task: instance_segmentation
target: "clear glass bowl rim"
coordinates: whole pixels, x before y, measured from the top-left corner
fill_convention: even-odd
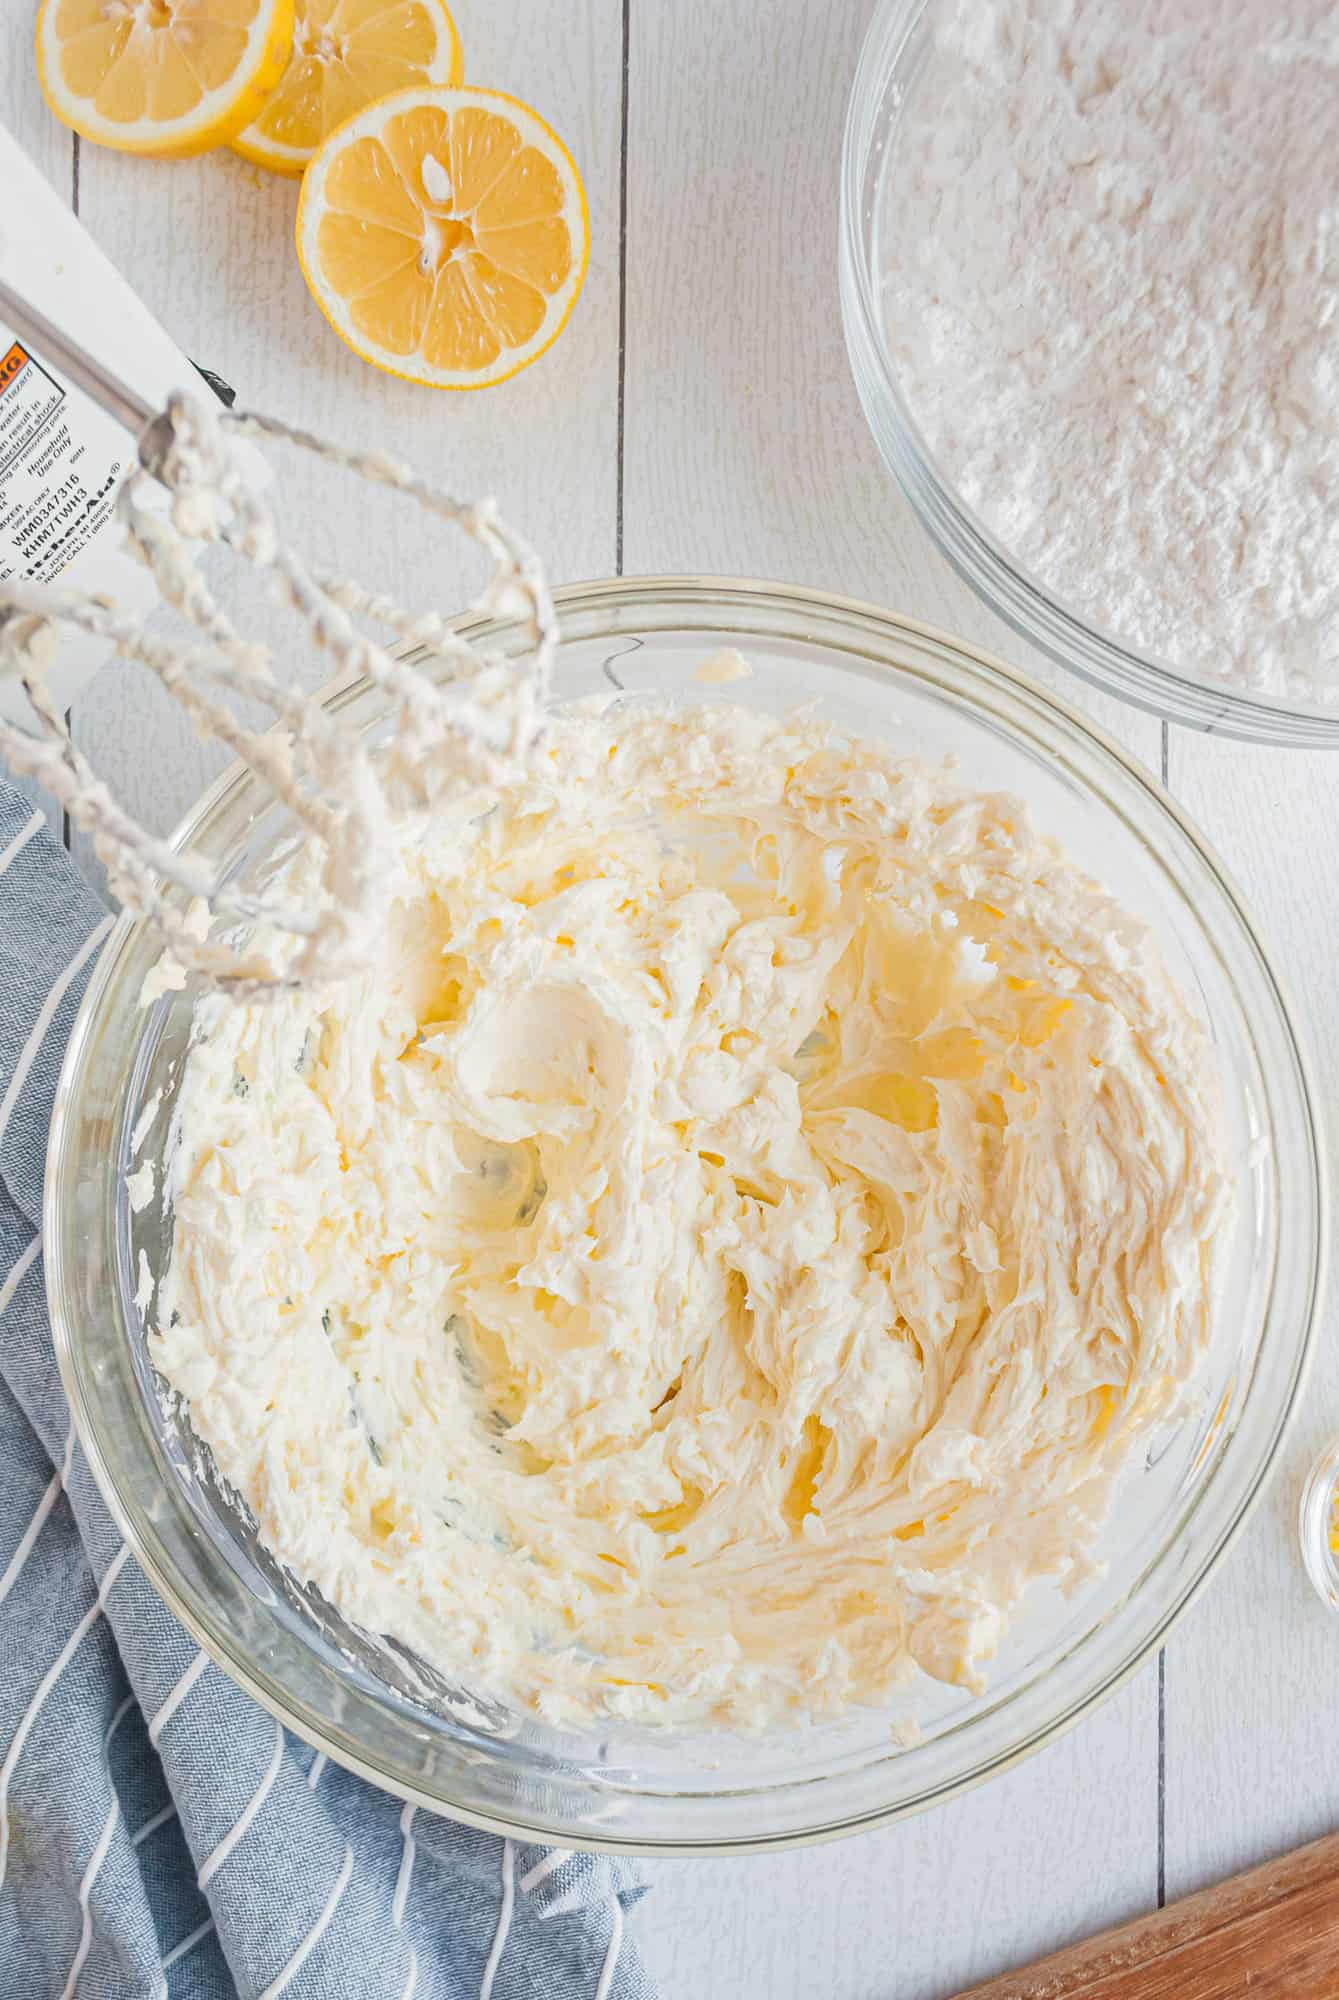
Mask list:
[[[914,30],[932,0],[879,0],[863,43],[849,95],[840,169],[839,291],[848,354],[865,418],[886,464],[934,543],[987,606],[1025,640],[1095,687],[1166,719],[1207,733],[1276,745],[1339,748],[1339,709],[1246,691],[1181,669],[1122,644],[1085,620],[1014,559],[960,496],[939,467],[906,401],[883,336],[877,279],[864,219],[878,113],[888,91],[898,88]]]
[[[1279,1162],[1286,1200],[1278,1263],[1292,1289],[1285,1312],[1271,1295],[1261,1346],[1274,1319],[1293,1331],[1285,1389],[1246,1465],[1234,1468],[1234,1502],[1211,1531],[1189,1578],[1164,1584],[1164,1612],[1116,1658],[1098,1657],[1054,1713],[1031,1683],[1014,1704],[1030,1718],[1023,1733],[983,1761],[911,1796],[843,1811],[840,1774],[806,1782],[810,1816],[783,1829],[683,1838],[643,1827],[624,1833],[479,1807],[450,1789],[424,1789],[411,1760],[394,1766],[369,1754],[242,1650],[208,1598],[185,1579],[159,1520],[122,1492],[107,1448],[98,1375],[74,1310],[73,1269],[86,1248],[73,1197],[79,1078],[116,959],[143,929],[122,915],[102,950],[72,1032],[53,1110],[44,1202],[45,1269],[54,1346],[77,1432],[100,1489],[132,1552],[169,1607],[222,1669],[289,1730],[382,1790],[495,1833],[612,1853],[677,1854],[761,1851],[849,1835],[939,1803],[1008,1768],[1067,1729],[1113,1692],[1163,1641],[1243,1527],[1260,1494],[1296,1408],[1315,1345],[1327,1260],[1328,1210],[1325,1157],[1308,1066],[1284,991],[1224,869],[1158,783],[1082,713],[981,650],[925,625],[843,597],[747,579],[671,576],[574,583],[553,593],[566,632],[588,620],[578,637],[619,638],[636,628],[727,633],[740,639],[783,638],[836,647],[893,678],[905,673],[947,690],[969,681],[983,714],[1025,733],[1031,722],[1082,761],[1105,763],[1117,785],[1134,791],[1178,833],[1221,897],[1257,976],[1275,1040],[1268,1080],[1294,1125],[1295,1156]],[[234,766],[210,787],[170,838],[184,846],[247,778]],[[1188,1533],[1242,1429],[1246,1410],[1216,1448],[1214,1473],[1181,1512],[1178,1527]],[[1174,1544],[1164,1540],[1121,1604],[1123,1610],[1168,1561]],[[515,626],[471,615],[456,622],[476,639],[515,632]],[[1099,1645],[1110,1618],[1059,1659],[1053,1675]],[[333,683],[322,697],[334,707],[355,700],[366,682]],[[939,670],[889,658],[901,644],[939,657]],[[761,1822],[779,1786],[731,1795],[757,1799]],[[169,1492],[169,1512],[185,1503]],[[378,1708],[397,1713],[390,1696]],[[1109,811],[1123,809],[1099,793]]]

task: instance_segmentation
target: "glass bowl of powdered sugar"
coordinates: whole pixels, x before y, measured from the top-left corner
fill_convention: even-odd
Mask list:
[[[1132,0],[1116,9],[1097,1],[882,0],[869,31],[852,90],[842,164],[841,296],[847,343],[864,412],[886,461],[934,540],[984,600],[1026,638],[1085,679],[1162,716],[1215,733],[1282,744],[1339,744],[1339,232],[1333,228],[1333,135],[1339,128],[1339,29],[1327,0],[1303,0],[1283,28],[1250,0]]]

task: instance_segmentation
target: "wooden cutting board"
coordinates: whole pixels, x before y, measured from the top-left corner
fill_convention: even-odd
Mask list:
[[[959,1995],[957,2000],[1229,2000],[1339,2000],[1339,1834],[1332,1834],[1207,1890]]]

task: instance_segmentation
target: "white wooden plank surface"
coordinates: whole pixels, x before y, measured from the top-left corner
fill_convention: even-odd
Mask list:
[[[1080,689],[997,620],[939,557],[890,480],[864,422],[846,357],[837,293],[838,174],[847,92],[870,9],[869,0],[830,0],[822,10],[799,0],[634,0],[630,22],[624,563],[627,573],[675,569],[737,572],[818,586],[885,604],[950,630],[1012,661],[1082,703],[1131,749],[1156,768],[1161,736],[1156,719]]]
[[[1156,1696],[1155,1673],[1147,1670],[1084,1725],[1005,1776],[932,1813],[852,1840],[780,1855],[649,1863],[655,1888],[637,1910],[638,1938],[668,2000],[934,2000],[1081,1935],[1139,1913],[1156,1902],[1158,1769],[1149,1727]]]
[[[1166,1667],[1167,1753],[1166,1867],[1168,1895],[1176,1895],[1339,1826],[1339,1782],[1330,1727],[1339,1672],[1339,1619],[1314,1597],[1300,1564],[1295,1523],[1300,1490],[1312,1457],[1339,1429],[1339,1302],[1333,1286],[1304,1408],[1271,1485],[1245,1537],[1169,1644]],[[1214,742],[1173,729],[1169,768],[1173,788],[1225,859],[1288,987],[1309,1040],[1332,1160],[1339,1119],[1339,759]]]
[[[166,167],[79,148],[81,216],[186,350],[231,378],[244,400],[329,432],[401,450],[469,494],[490,486],[563,578],[624,570],[728,570],[802,581],[879,600],[959,632],[1058,683],[950,575],[895,494],[865,430],[847,368],[836,298],[837,162],[845,95],[869,0],[627,0],[626,262],[620,267],[624,22],[623,0],[528,0],[503,10],[460,0],[468,76],[531,97],[573,144],[591,196],[593,263],[577,316],[551,355],[513,382],[479,397],[441,398],[373,374],[338,344],[308,301],[290,247],[295,190],[223,154]],[[1159,1775],[1166,1777],[1165,1876],[1169,1895],[1339,1821],[1339,1795],[1318,1724],[1339,1658],[1339,1626],[1310,1602],[1291,1539],[1296,1490],[1311,1450],[1339,1419],[1339,1364],[1322,1362],[1303,1429],[1252,1533],[1171,1644],[1163,1746],[1152,1666],[1086,1725],[1003,1779],[935,1814],[855,1841],[779,1857],[651,1865],[655,1887],[634,1922],[669,2000],[781,2000],[820,1993],[838,2000],[924,2000],[1153,1903],[1163,1862]],[[1330,964],[1339,906],[1328,761],[1239,750],[1172,732],[1171,783],[1230,858],[1296,986],[1322,996],[1317,1038],[1339,1034],[1339,987]],[[136,811],[169,825],[214,766],[164,703],[129,673],[107,672],[78,706],[77,735]],[[283,465],[286,512],[320,553],[429,601],[449,601],[466,573],[410,513],[384,516],[290,460]],[[28,8],[0,8],[6,121],[56,184],[73,186],[74,151],[31,87]],[[1155,767],[1165,746],[1157,723],[1064,687]],[[1335,1064],[1328,1064],[1329,1109],[1339,1130]]]
[[[242,403],[301,423],[337,440],[373,443],[424,466],[466,498],[493,491],[507,516],[546,552],[555,578],[610,574],[616,542],[619,111],[622,37],[618,0],[591,0],[575,13],[560,0],[529,0],[525,7],[473,7],[461,11],[467,77],[533,101],[567,140],[581,169],[591,207],[592,259],[583,294],[559,344],[529,370],[483,395],[438,395],[374,371],[337,340],[306,293],[292,243],[298,183],[269,175],[225,151],[171,164],[139,160],[88,146],[81,148],[80,217],[185,351],[231,380]],[[477,570],[439,528],[407,505],[369,504],[369,489],[289,452],[280,461],[284,516],[300,546],[367,582],[381,582],[424,604],[460,604]],[[196,741],[168,700],[137,670],[108,668],[80,703],[75,728],[80,745],[105,768],[129,806],[156,827],[172,824],[221,761]],[[315,683],[326,676],[318,661],[294,665]],[[250,595],[249,629],[266,610]]]

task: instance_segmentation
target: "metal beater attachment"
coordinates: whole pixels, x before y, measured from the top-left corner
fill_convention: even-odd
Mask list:
[[[246,994],[339,977],[353,970],[379,912],[378,887],[391,821],[386,774],[394,772],[395,807],[428,810],[448,787],[503,784],[523,771],[543,725],[558,634],[543,570],[531,550],[500,521],[491,502],[459,503],[384,454],[347,451],[270,418],[215,411],[183,395],[155,415],[45,321],[29,334],[123,422],[139,417],[139,465],[118,494],[117,511],[131,545],[152,572],[163,600],[192,625],[200,643],[175,643],[117,615],[115,608],[50,584],[0,582],[0,672],[21,680],[36,721],[33,732],[0,721],[0,753],[14,770],[39,782],[90,835],[117,901],[158,928],[175,964],[210,984]],[[62,622],[106,638],[121,659],[142,661],[182,705],[199,733],[224,743],[289,811],[320,857],[317,907],[300,907],[278,887],[249,889],[150,834],[123,810],[75,743],[45,684]],[[392,598],[315,569],[279,540],[272,514],[247,481],[228,435],[292,444],[412,500],[481,545],[493,561],[490,579],[472,611],[525,620],[534,649],[521,669],[476,649],[441,612],[413,613]],[[375,753],[310,696],[280,678],[271,647],[239,634],[200,572],[193,545],[218,543],[269,576],[341,677],[365,676],[391,698],[392,735]],[[363,628],[378,626],[441,667],[431,674],[390,652]],[[260,703],[271,720],[262,728],[246,727],[229,702],[235,696]],[[168,506],[152,505],[154,485],[167,489]]]

